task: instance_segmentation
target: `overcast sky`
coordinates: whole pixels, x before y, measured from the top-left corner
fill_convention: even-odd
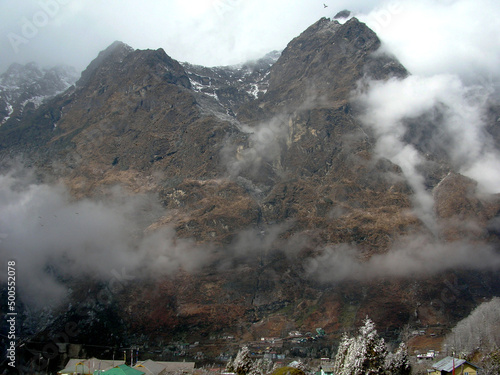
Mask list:
[[[500,2],[492,0],[423,0],[418,2],[405,0],[296,0],[148,0],[140,2],[128,0],[0,0],[0,71],[4,71],[12,62],[36,61],[42,65],[69,64],[81,71],[103,49],[118,39],[135,48],[162,48],[175,59],[208,66],[232,64],[259,57],[274,49],[283,49],[289,41],[321,17],[332,17],[340,10],[348,8],[377,31],[389,48],[398,52],[398,57],[413,70],[417,67],[440,72],[456,65],[464,61],[470,65],[468,69],[479,67],[492,71],[498,70],[500,59]]]

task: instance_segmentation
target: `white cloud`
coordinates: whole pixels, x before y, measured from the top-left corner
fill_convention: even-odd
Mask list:
[[[487,193],[498,193],[500,190],[500,155],[497,151],[491,150],[481,155],[470,167],[462,171],[464,174],[476,180],[481,182],[480,188],[480,192]]]
[[[374,255],[366,261],[359,261],[361,255],[358,250],[348,244],[342,244],[328,247],[322,250],[318,256],[305,260],[304,269],[309,276],[324,282],[338,282],[346,280],[360,280],[364,281],[376,278],[405,277],[427,277],[450,269],[489,270],[498,270],[500,266],[500,256],[492,247],[463,242],[444,243],[422,236],[401,238],[387,253]]]
[[[435,123],[437,134],[427,134],[427,138],[434,137],[433,141],[445,152],[456,169],[462,173],[477,180],[484,191],[491,193],[500,193],[500,185],[496,184],[500,177],[500,157],[494,149],[489,136],[485,131],[484,113],[487,100],[492,92],[481,87],[464,85],[457,75],[442,75],[424,76],[414,75],[402,80],[390,80],[386,82],[370,82],[368,90],[358,97],[366,110],[360,120],[373,129],[377,137],[376,151],[379,155],[387,158],[400,165],[416,193],[416,197],[421,207],[428,207],[424,212],[432,213],[432,201],[428,200],[429,193],[425,192],[422,176],[417,171],[424,159],[413,146],[405,143],[403,139],[408,129],[405,120],[422,116],[436,109],[442,114],[443,120]]]
[[[124,270],[133,277],[171,274],[181,269],[192,271],[205,264],[209,253],[189,240],[176,238],[175,231],[168,226],[151,232],[144,231],[146,226],[158,219],[165,209],[154,198],[144,195],[129,195],[117,189],[112,190],[103,201],[86,199],[77,201],[72,199],[66,187],[62,185],[37,184],[30,174],[24,171],[14,170],[0,177],[0,225],[3,235],[0,245],[0,259],[4,265],[9,259],[17,262],[19,296],[28,302],[46,305],[60,301],[67,292],[59,278],[90,276],[100,280],[109,281],[116,272],[120,273]]]
[[[383,42],[383,50],[394,54],[412,74],[408,79],[383,82],[370,82],[368,90],[359,97],[366,110],[360,120],[373,129],[377,138],[377,153],[400,165],[414,191],[414,201],[416,213],[432,230],[434,226],[432,193],[426,189],[419,167],[424,163],[425,159],[414,146],[405,142],[404,135],[408,132],[406,119],[414,119],[438,111],[443,118],[433,123],[436,127],[433,134],[426,134],[427,139],[447,155],[455,169],[479,182],[479,188],[486,193],[500,193],[500,155],[491,142],[491,137],[486,133],[484,116],[488,100],[499,93],[500,72],[498,68],[500,61],[500,3],[489,0],[428,0],[418,1],[402,0],[381,2],[374,10],[366,14],[360,14],[359,18],[375,30]],[[416,126],[422,125],[417,121]]]
[[[366,15],[360,15],[360,18],[376,31],[387,49],[394,53],[413,75],[455,74],[466,80],[477,80],[479,73],[483,79],[492,75],[498,80],[500,74],[498,67],[500,63],[500,3],[495,0],[452,0],[448,1],[430,0],[414,1],[408,0],[382,2],[376,10]]]

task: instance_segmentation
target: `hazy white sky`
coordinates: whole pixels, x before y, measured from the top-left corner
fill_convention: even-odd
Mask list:
[[[398,0],[296,0],[146,0],[141,2],[125,0],[1,0],[0,5],[0,71],[4,71],[10,63],[35,61],[43,65],[68,64],[82,70],[99,52],[117,39],[139,49],[163,47],[170,56],[176,59],[209,66],[236,63],[261,56],[274,49],[283,49],[289,41],[321,17],[332,17],[340,10],[348,8],[377,31],[387,45],[407,64],[411,61],[410,71],[422,67],[430,71],[447,69],[451,65],[462,65],[464,57],[472,70],[477,66],[495,71],[500,61],[500,3],[496,0],[424,0],[420,1]]]
[[[82,69],[103,49],[118,39],[138,49],[163,47],[167,53],[178,60],[208,65],[220,65],[240,62],[250,58],[259,57],[272,50],[284,48],[288,41],[322,16],[331,17],[345,6],[347,1],[328,1],[330,7],[324,8],[322,1],[249,0],[148,0],[139,2],[128,0],[1,0],[0,5],[0,40],[1,56],[0,67],[2,71],[13,61],[25,62],[36,60],[43,64],[66,63]],[[367,9],[360,0],[356,8]]]

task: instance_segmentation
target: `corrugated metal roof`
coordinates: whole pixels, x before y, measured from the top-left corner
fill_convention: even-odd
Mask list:
[[[143,375],[146,373],[145,372],[132,368],[124,364],[123,364],[116,367],[110,369],[102,373],[102,375]]]
[[[111,360],[100,360],[94,357],[89,359],[70,359],[63,370],[58,371],[58,373],[63,374],[71,372],[72,373],[76,372],[81,373],[91,374],[95,371],[99,370],[103,371],[124,363],[124,361],[115,360],[114,362]]]
[[[453,368],[453,364],[455,368],[455,369],[460,366],[467,361],[463,359],[461,359],[450,357],[446,357],[438,362],[432,366],[435,369],[439,371],[452,372]]]
[[[186,373],[190,373],[194,372],[195,362],[163,362],[159,361],[156,363],[159,363],[165,365],[165,369],[159,374],[161,375],[175,373],[183,372]]]
[[[145,361],[140,363],[138,363],[133,367],[135,368],[146,373],[148,375],[157,375],[166,368],[166,365],[161,363],[156,362],[149,359]]]

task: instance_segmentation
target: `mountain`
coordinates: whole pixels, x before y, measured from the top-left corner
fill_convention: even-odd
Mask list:
[[[0,124],[4,124],[10,118],[20,120],[25,113],[37,109],[43,101],[48,99],[65,90],[76,82],[77,76],[76,70],[70,67],[60,66],[49,69],[41,68],[34,63],[23,65],[15,63],[11,65],[7,71],[0,76]]]
[[[256,99],[267,91],[269,83],[269,77],[270,69],[280,56],[280,52],[276,51],[272,51],[262,58],[255,61],[250,61],[244,64],[232,66],[216,67],[211,68],[184,63],[183,66],[188,74],[194,90],[212,96],[226,108],[229,115],[234,116],[238,109],[244,104]]]
[[[228,348],[228,343],[214,338],[230,335],[245,341],[267,336],[287,336],[289,331],[313,332],[320,326],[328,333],[315,352],[329,355],[342,331],[353,329],[368,314],[390,341],[401,339],[404,327],[433,328],[439,335],[427,338],[437,345],[442,334],[484,299],[500,293],[500,285],[493,269],[478,260],[468,269],[465,258],[498,257],[500,196],[492,194],[477,195],[477,182],[459,173],[442,149],[432,147],[427,135],[438,129],[431,117],[409,119],[408,132],[401,137],[427,155],[420,174],[433,201],[433,222],[427,221],[417,208],[415,186],[400,165],[376,153],[377,134],[360,119],[367,114],[355,95],[363,92],[363,82],[404,81],[411,74],[393,57],[380,52],[381,42],[373,31],[353,17],[344,23],[322,18],[289,43],[283,51],[240,66],[206,68],[176,61],[161,50],[135,50],[121,42],[115,42],[89,64],[74,86],[34,108],[4,122],[0,129],[0,156],[6,170],[14,157],[21,155],[24,163],[37,169],[40,182],[62,181],[74,199],[106,199],[117,184],[128,194],[121,205],[144,193],[161,201],[160,214],[145,215],[152,207],[142,209],[139,232],[131,237],[147,236],[147,247],[155,248],[157,232],[164,247],[145,265],[130,268],[131,278],[122,278],[108,299],[99,298],[116,284],[117,254],[110,252],[108,280],[78,273],[78,261],[70,251],[51,253],[51,263],[42,265],[56,280],[70,289],[68,301],[54,310],[45,330],[25,325],[37,341],[50,340],[70,322],[78,321],[81,328],[70,342],[119,347],[130,345],[152,348],[168,340],[201,341],[205,352],[215,355]],[[164,358],[174,352],[165,349]],[[167,228],[170,237],[161,237]],[[85,221],[77,227],[85,230]],[[74,273],[67,271],[75,263]]]

